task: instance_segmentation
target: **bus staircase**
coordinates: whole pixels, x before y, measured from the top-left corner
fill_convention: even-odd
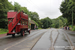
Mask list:
[[[13,32],[12,31],[20,20],[21,19],[20,16],[21,18],[20,12],[16,14],[11,20],[10,24],[8,26],[9,31],[8,34],[13,34]]]

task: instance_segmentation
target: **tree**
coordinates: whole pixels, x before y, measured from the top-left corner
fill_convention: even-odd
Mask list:
[[[57,17],[56,19],[52,19],[52,25],[51,26],[55,28],[59,28],[59,19]]]
[[[67,25],[71,25],[72,23],[72,13],[73,11],[73,16],[75,16],[75,12],[74,8],[75,10],[75,5],[74,0],[64,0],[61,5],[60,8],[60,10],[62,13],[63,14],[62,17],[67,18],[68,22]],[[75,17],[73,17],[73,24],[75,21]]]
[[[20,7],[22,6],[18,3],[16,2],[15,1],[14,6],[10,3],[12,2],[8,2],[8,0],[0,0],[0,21],[1,25],[0,23],[0,28],[8,28],[6,27],[7,25],[7,21],[8,23],[7,16],[7,12],[10,10],[20,11],[18,10],[22,11],[23,10],[28,16],[29,17],[37,23],[40,24],[38,26],[40,27],[41,24],[42,26],[42,24],[39,19],[39,16],[37,12],[33,12],[29,11],[26,7]]]
[[[25,7],[21,7],[20,10],[21,12],[23,9],[24,13],[28,14],[29,12],[27,8]]]
[[[14,3],[14,9],[15,11],[19,11],[21,9],[21,5],[19,3],[15,2]]]
[[[62,17],[63,16],[59,16],[58,18],[61,24],[61,26],[65,26],[67,23],[67,19]],[[63,24],[62,25],[62,23],[63,23]]]
[[[75,2],[75,0],[71,0],[74,2]]]
[[[37,22],[39,19],[39,15],[35,12],[30,12],[30,15],[28,15],[32,18],[31,19]]]
[[[65,26],[67,22],[67,19],[62,17],[62,16],[57,17],[59,18],[53,19],[52,20],[52,25],[51,26],[55,28],[57,28]]]
[[[29,11],[31,12],[28,11],[28,16],[37,23],[40,24],[37,26],[41,27],[42,23],[40,22],[38,13],[37,12],[33,12]]]
[[[0,23],[0,28],[7,28],[7,14],[8,10],[9,10],[13,9],[13,5],[9,2],[7,1],[9,0],[0,0],[0,21],[1,25]]]
[[[50,18],[49,17],[45,17],[47,18],[41,19],[41,22],[43,26],[43,28],[47,28],[51,27],[52,22]]]

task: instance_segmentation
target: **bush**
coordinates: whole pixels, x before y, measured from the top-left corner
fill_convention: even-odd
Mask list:
[[[41,29],[43,28],[39,28],[37,29]]]
[[[69,25],[70,30],[72,30],[72,25]]]
[[[75,26],[73,26],[72,31],[75,31]]]

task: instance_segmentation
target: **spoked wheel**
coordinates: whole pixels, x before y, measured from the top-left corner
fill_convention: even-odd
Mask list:
[[[21,36],[24,36],[24,32],[25,34],[24,30],[21,30]]]

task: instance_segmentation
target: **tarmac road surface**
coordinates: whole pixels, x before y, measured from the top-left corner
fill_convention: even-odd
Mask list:
[[[67,40],[65,36],[63,35],[65,35],[63,31],[65,31],[61,29],[57,29],[51,28],[53,29],[45,29],[37,30],[33,30],[32,29],[31,34],[26,34],[26,35],[22,37],[19,35],[15,35],[17,36],[13,38],[12,36],[7,36],[0,38],[0,50],[66,50],[65,46],[70,46],[70,45]],[[69,50],[71,49],[66,48]]]

